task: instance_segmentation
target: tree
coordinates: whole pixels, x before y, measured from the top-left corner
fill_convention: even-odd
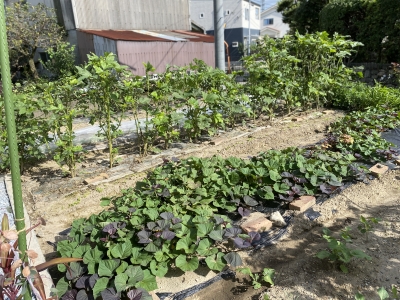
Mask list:
[[[31,74],[36,80],[39,76],[34,63],[34,56],[38,48],[47,49],[55,47],[62,40],[63,34],[62,29],[57,23],[54,10],[49,8],[42,4],[34,6],[21,2],[17,2],[6,8],[6,19],[7,35],[10,57],[11,68],[16,71],[28,65]]]
[[[47,70],[48,70],[57,78],[61,78],[71,76],[77,74],[77,70],[75,66],[75,46],[71,45],[67,42],[63,42],[59,44],[58,43],[57,48],[53,48],[49,49],[48,53],[50,58],[48,62],[44,63],[43,64]]]
[[[319,30],[319,14],[322,9],[330,0],[280,0],[278,3],[278,7],[277,11],[282,13],[283,17],[283,22],[289,24],[291,33],[294,34],[297,30],[300,34],[313,33]]]
[[[333,34],[335,32],[345,35],[349,35],[352,39],[363,43],[364,47],[359,52],[358,61],[365,61],[390,62],[400,60],[400,0],[333,0],[323,8],[320,14],[320,23],[321,29]]]

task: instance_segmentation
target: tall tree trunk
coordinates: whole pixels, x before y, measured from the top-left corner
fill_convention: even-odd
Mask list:
[[[32,75],[35,80],[39,79],[39,75],[35,66],[35,65],[33,57],[29,59],[29,65],[31,72]]]

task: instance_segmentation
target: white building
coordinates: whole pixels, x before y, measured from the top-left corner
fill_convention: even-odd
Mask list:
[[[265,10],[261,13],[261,20],[260,35],[263,36],[267,35],[272,38],[282,38],[289,30],[289,25],[283,22],[281,13],[277,12],[277,5],[274,5],[269,8]]]
[[[224,36],[225,34],[225,41],[228,42],[231,61],[239,60],[243,55],[243,50],[248,46],[249,27],[250,29],[251,41],[254,42],[259,39],[260,33],[260,17],[261,9],[259,1],[239,0],[224,0],[223,3],[225,27]],[[213,0],[190,0],[190,17],[193,22],[205,28],[206,33],[209,34],[214,35],[214,19]]]

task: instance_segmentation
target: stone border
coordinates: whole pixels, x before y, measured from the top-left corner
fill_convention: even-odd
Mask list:
[[[27,235],[27,241],[28,249],[33,250],[38,254],[38,258],[34,260],[36,265],[46,262],[46,260],[41,249],[38,241],[36,235],[35,230],[31,230]],[[51,289],[54,285],[51,277],[47,269],[46,270],[39,272],[43,281],[46,297],[50,299],[50,293]],[[10,173],[4,176],[6,191],[9,197],[10,205],[12,208],[15,217],[15,211],[13,194],[11,177]],[[24,204],[25,229],[31,227],[31,222],[28,214]]]

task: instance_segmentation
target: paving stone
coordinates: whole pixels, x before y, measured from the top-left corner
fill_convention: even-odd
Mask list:
[[[389,167],[385,165],[380,164],[378,163],[370,168],[369,170],[372,174],[373,176],[378,177],[379,177],[385,173],[389,170]]]
[[[303,212],[309,208],[316,203],[316,198],[313,196],[301,196],[300,198],[292,201],[289,205],[289,209],[292,210],[296,210],[302,212]]]
[[[264,214],[257,212],[256,213],[252,213],[241,225],[242,230],[248,233],[253,231],[258,232],[268,231],[272,226],[272,222],[266,218]]]

